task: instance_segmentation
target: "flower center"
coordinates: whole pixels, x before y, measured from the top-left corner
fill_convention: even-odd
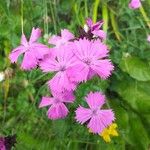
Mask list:
[[[54,98],[54,103],[57,104],[61,101],[57,98],[55,100]]]
[[[65,72],[66,68],[65,66],[60,66],[60,69],[59,70],[63,72],[64,70]]]
[[[91,64],[91,60],[88,58],[84,58],[82,61],[88,65],[90,65]]]
[[[97,115],[97,109],[93,109],[92,111],[92,115]]]

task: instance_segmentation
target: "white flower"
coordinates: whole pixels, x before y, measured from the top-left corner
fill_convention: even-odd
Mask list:
[[[89,32],[89,28],[86,23],[84,26],[84,30],[87,34],[88,30]]]
[[[0,82],[2,82],[5,78],[5,74],[2,72],[0,72]]]

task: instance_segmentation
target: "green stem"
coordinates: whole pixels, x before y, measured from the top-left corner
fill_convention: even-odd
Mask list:
[[[143,7],[142,6],[139,8],[142,15],[149,28],[150,28],[150,20],[147,15]]]
[[[97,14],[99,4],[100,2],[100,0],[95,0],[94,4],[93,13],[93,17],[92,18],[95,23],[97,19],[97,16],[98,12]]]
[[[21,30],[23,35],[24,29],[24,24],[23,17],[24,19],[23,14],[24,16],[23,11],[23,2],[24,4],[23,0],[21,0]]]
[[[57,27],[55,17],[53,8],[52,3],[52,1],[50,1],[50,6],[51,14],[54,26],[55,33],[57,33]]]
[[[85,16],[87,19],[88,15],[88,9],[87,4],[87,0],[84,0],[85,13]]]
[[[107,33],[108,27],[108,12],[107,3],[103,3],[102,6],[102,17],[104,22],[103,26],[103,30]]]

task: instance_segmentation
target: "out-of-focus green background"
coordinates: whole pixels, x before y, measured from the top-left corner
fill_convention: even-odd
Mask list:
[[[143,7],[136,10],[132,10],[128,8],[129,0],[0,0],[0,73],[5,75],[5,79],[0,82],[0,135],[4,136],[16,134],[17,138],[16,150],[146,150],[150,149],[150,43],[147,42],[147,36],[150,32],[149,25],[150,27],[150,0],[142,0]],[[24,25],[23,28],[26,35],[29,37],[32,27],[39,27],[43,29],[43,37],[40,41],[46,44],[48,38],[52,34],[59,33],[61,28],[67,28],[77,35],[77,29],[79,25],[84,25],[85,18],[90,17],[95,21],[103,19],[105,21],[103,28],[107,33],[107,43],[110,49],[110,56],[115,66],[115,70],[113,74],[107,81],[103,81],[98,78],[95,78],[85,84],[80,85],[75,93],[76,95],[76,102],[68,107],[70,111],[68,117],[62,120],[54,121],[48,120],[46,113],[47,108],[43,109],[37,109],[42,95],[49,95],[46,82],[51,76],[51,74],[44,74],[38,69],[29,72],[21,71],[19,67],[20,59],[17,65],[11,65],[8,56],[12,49],[16,47],[20,43],[21,29],[21,21]],[[75,122],[74,117],[74,112],[79,104],[84,104],[83,98],[90,90],[95,91],[103,91],[107,96],[108,101],[107,106],[112,108],[116,115],[116,122],[118,126],[119,137],[113,137],[111,143],[105,143],[100,136],[89,133],[86,127],[82,126]]]

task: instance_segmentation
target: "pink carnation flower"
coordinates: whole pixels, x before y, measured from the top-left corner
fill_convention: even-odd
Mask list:
[[[132,9],[136,9],[140,7],[141,7],[141,1],[139,0],[131,0],[131,2],[129,4],[129,8]]]
[[[73,67],[68,69],[67,71],[69,76],[71,80],[77,82],[86,81],[90,78],[97,74],[103,79],[104,79],[108,78],[111,74],[111,73],[114,68],[110,60],[106,58],[108,55],[108,53],[107,46],[101,42],[99,41],[101,40],[90,41],[84,38],[85,39],[81,39],[78,41],[74,41],[73,46],[72,44],[73,50],[73,51],[78,60],[77,65],[73,66]]]
[[[50,107],[47,113],[49,119],[55,120],[58,119],[66,117],[69,111],[68,110],[64,103],[73,103],[73,102],[75,98],[73,94],[73,92],[66,92],[66,91],[63,93],[53,93],[53,96],[55,97],[43,97],[40,103],[39,108],[47,106],[51,106]]]
[[[103,40],[104,39],[106,39],[106,33],[102,30],[99,29],[102,27],[103,23],[103,21],[99,21],[95,23],[94,24],[91,18],[88,18],[86,21],[86,23],[90,31],[95,37],[99,37]]]
[[[150,35],[148,35],[147,40],[149,43],[150,41]]]
[[[87,122],[88,122],[87,127],[94,133],[100,134],[103,130],[111,124],[115,119],[114,114],[111,109],[101,109],[105,102],[105,96],[100,93],[101,92],[97,92],[93,93],[91,92],[87,95],[86,100],[86,101],[88,105],[90,108],[85,108],[81,106],[78,107],[76,111],[76,115],[75,119],[80,123],[83,124]]]
[[[41,35],[41,31],[38,27],[37,29],[33,28],[32,31],[31,36],[29,42],[27,40],[24,34],[22,34],[21,43],[21,45],[14,49],[13,50],[9,56],[10,59],[12,63],[16,63],[18,58],[21,54],[24,54],[23,60],[21,66],[21,68],[25,70],[29,70],[34,68],[38,65],[39,61],[39,60],[43,59],[45,55],[49,53],[50,49],[45,45],[37,42],[38,39]]]
[[[44,72],[56,72],[56,74],[54,76],[48,83],[51,89],[51,90],[59,92],[66,90],[70,91],[75,89],[76,85],[74,82],[71,82],[69,77],[67,73],[67,70],[71,67],[75,65],[77,61],[76,57],[74,57],[74,54],[73,54],[70,46],[68,45],[64,45],[60,47],[60,50],[56,50],[56,57],[54,59],[50,58],[48,58],[44,60],[40,63],[40,67],[43,71]]]
[[[70,41],[68,40],[74,39],[74,36],[69,30],[65,29],[63,30],[61,30],[61,36],[59,36],[53,35],[49,40],[49,44],[55,45],[57,48],[62,45],[66,44]]]

